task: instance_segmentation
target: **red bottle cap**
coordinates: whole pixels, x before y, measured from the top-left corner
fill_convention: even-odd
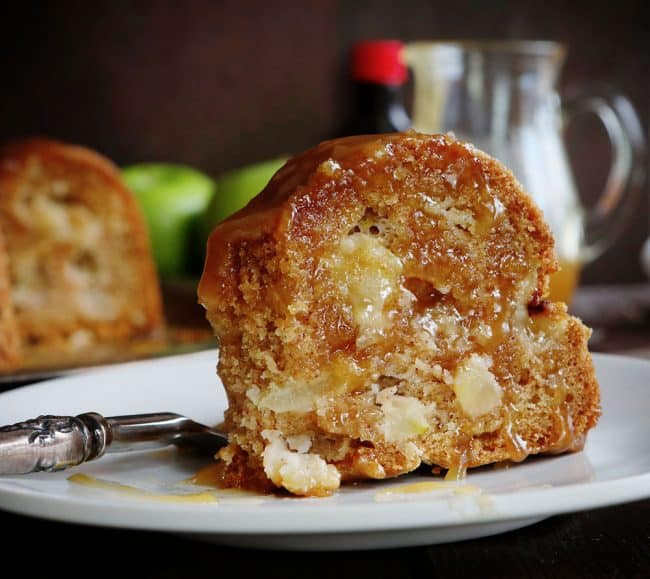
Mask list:
[[[392,85],[402,85],[408,77],[408,71],[402,60],[403,43],[395,40],[376,40],[374,41],[363,41],[353,45],[351,53],[351,76],[356,81]]]

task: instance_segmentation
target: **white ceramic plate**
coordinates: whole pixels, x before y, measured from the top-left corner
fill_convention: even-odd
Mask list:
[[[522,527],[555,514],[611,505],[650,496],[650,362],[614,356],[594,355],[602,391],[603,417],[590,435],[585,450],[577,454],[531,459],[504,470],[487,467],[471,472],[463,485],[447,484],[424,492],[400,493],[399,488],[434,479],[430,476],[411,475],[397,479],[346,487],[330,498],[308,499],[246,495],[212,490],[219,502],[197,504],[168,501],[71,483],[66,477],[76,472],[158,493],[177,494],[202,490],[184,483],[207,460],[198,461],[170,450],[109,456],[61,473],[0,477],[0,508],[33,516],[94,525],[174,532],[224,544],[284,549],[362,549],[420,545],[480,537]],[[0,395],[0,424],[8,424],[40,414],[74,414],[90,410],[109,415],[173,410],[210,425],[221,421],[226,399],[215,375],[216,352],[210,351],[156,360],[130,363],[21,388]]]

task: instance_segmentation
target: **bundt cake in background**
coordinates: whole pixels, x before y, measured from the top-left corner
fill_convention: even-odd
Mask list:
[[[235,487],[284,488],[297,495],[325,495],[338,488],[342,480],[391,477],[414,470],[423,463],[448,469],[448,478],[462,478],[465,469],[498,461],[519,461],[531,454],[579,449],[599,416],[599,393],[587,344],[590,331],[568,313],[564,304],[546,302],[549,274],[557,269],[551,234],[540,212],[506,168],[487,155],[451,137],[408,133],[328,141],[288,162],[247,207],[213,230],[198,294],[220,343],[218,371],[230,399],[225,424],[230,444],[218,454],[222,484]]]
[[[10,368],[25,361],[33,351],[47,351],[51,358],[55,353],[89,349],[103,343],[115,343],[150,334],[163,325],[160,291],[145,224],[133,195],[123,185],[117,168],[105,158],[85,148],[45,139],[28,139],[10,143],[0,148],[0,229],[4,242],[0,249],[0,368]]]
[[[20,340],[16,325],[14,313],[11,301],[11,282],[9,274],[8,262],[4,237],[0,229],[0,371],[11,369],[18,365],[20,358]]]

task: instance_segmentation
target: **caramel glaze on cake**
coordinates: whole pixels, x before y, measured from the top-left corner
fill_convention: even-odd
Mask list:
[[[198,294],[220,343],[219,373],[229,396],[226,425],[231,444],[220,452],[222,482],[227,486],[282,487],[298,495],[326,495],[346,480],[393,477],[414,470],[422,463],[449,469],[448,477],[461,477],[466,468],[501,461],[520,461],[530,454],[579,450],[599,415],[599,393],[586,343],[591,331],[567,313],[565,304],[546,302],[549,274],[557,269],[551,234],[540,212],[506,168],[474,147],[449,137],[409,133],[328,141],[290,160],[247,207],[214,229]]]
[[[43,351],[51,358],[102,343],[117,343],[138,336],[148,336],[163,325],[161,297],[145,224],[134,197],[123,184],[118,169],[107,159],[88,149],[42,138],[34,138],[12,142],[0,148],[0,230],[3,240],[0,250],[0,369],[9,369],[21,364],[33,353]]]

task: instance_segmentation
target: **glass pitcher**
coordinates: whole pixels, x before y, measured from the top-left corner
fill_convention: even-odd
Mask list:
[[[414,73],[413,129],[428,133],[453,132],[457,138],[471,142],[508,166],[542,209],[554,235],[561,269],[551,278],[551,300],[569,302],[577,282],[581,266],[599,256],[620,231],[642,176],[643,134],[638,118],[629,101],[619,95],[588,96],[576,99],[568,108],[561,105],[555,85],[566,53],[563,46],[554,42],[530,41],[506,41],[502,42],[431,42],[413,43],[406,46],[404,58]],[[603,193],[592,208],[582,208],[571,172],[563,140],[563,124],[576,112],[592,112],[600,118],[612,143],[612,165]]]

